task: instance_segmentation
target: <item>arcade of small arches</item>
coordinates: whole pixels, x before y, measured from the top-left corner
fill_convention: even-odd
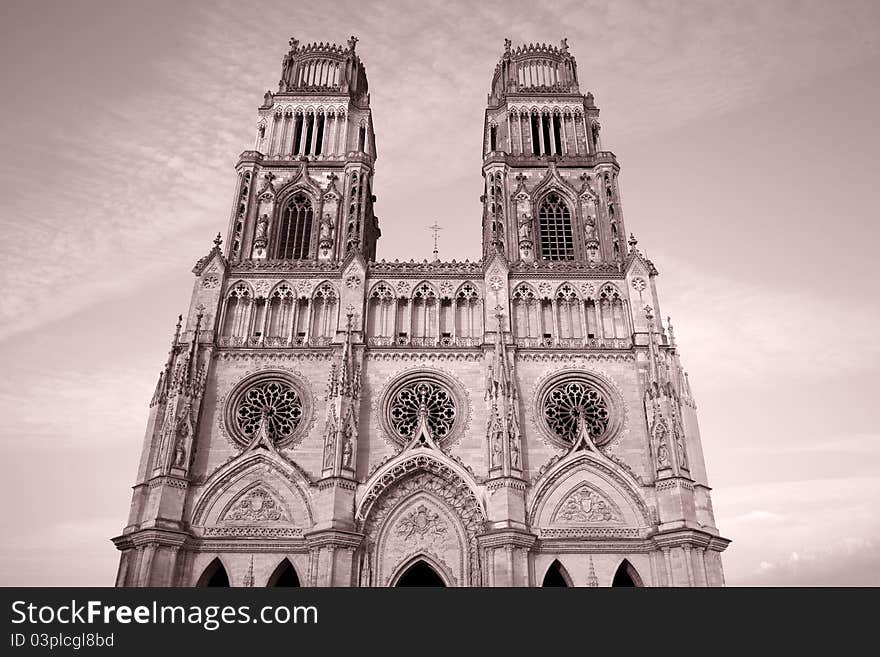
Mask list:
[[[578,109],[554,107],[512,107],[507,113],[506,139],[502,142],[498,130],[498,124],[494,119],[489,122],[488,148],[486,152],[502,151],[515,156],[582,156],[595,155],[602,150],[599,136],[600,126],[597,121],[589,121],[584,113]]]
[[[482,301],[477,286],[470,282],[462,284],[451,296],[440,295],[434,287],[426,282],[416,285],[408,295],[401,294],[384,281],[373,286],[368,299],[368,343],[375,346],[409,345],[420,346],[477,346],[483,343],[483,312]]]
[[[313,107],[276,107],[268,120],[264,119],[258,123],[255,149],[272,158],[294,157],[301,155],[309,156],[340,157],[345,154],[348,131],[347,113],[344,108],[330,105]]]
[[[554,346],[582,346],[585,340],[629,340],[632,333],[626,299],[611,282],[603,285],[597,294],[588,286],[579,294],[574,285],[567,283],[560,285],[552,295],[549,289],[539,294],[529,283],[521,283],[516,286],[512,295],[512,321],[515,340],[521,346],[543,347]]]
[[[392,580],[392,587],[445,587],[450,586],[429,559],[417,557],[401,568],[399,573]],[[265,582],[264,587],[299,587],[304,586],[295,568],[289,559],[284,557]],[[196,586],[201,587],[231,587],[231,581],[229,575],[220,558],[216,557],[205,568],[198,580]],[[571,576],[559,560],[555,559],[547,568],[541,581],[541,587],[575,587]],[[643,581],[636,570],[627,559],[623,559],[617,568],[611,581],[611,587],[644,587]],[[590,573],[587,583],[587,587],[598,587],[598,582],[594,573]],[[249,580],[248,585],[255,586],[254,582]],[[252,571],[249,576],[252,581]]]
[[[288,282],[283,281],[259,295],[248,282],[240,281],[231,286],[222,310],[220,346],[281,346],[328,345],[335,335],[339,317],[339,298],[335,287],[327,282],[318,285],[310,295],[301,288],[297,290]]]

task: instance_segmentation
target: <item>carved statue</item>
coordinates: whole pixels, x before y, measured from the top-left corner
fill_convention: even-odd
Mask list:
[[[684,445],[681,436],[678,432],[675,432],[676,445],[677,453],[679,464],[679,469],[688,469],[688,465]]]
[[[255,237],[255,245],[260,246],[265,246],[267,240],[269,221],[268,215],[264,213],[258,220]]]
[[[520,240],[531,240],[531,228],[532,218],[529,213],[524,213],[520,219],[519,224],[519,236]]]
[[[493,465],[500,466],[502,462],[502,451],[503,453],[502,441],[503,431],[499,429],[494,432],[493,443]]]
[[[520,469],[519,458],[520,454],[517,439],[513,436],[511,436],[510,441],[510,449],[511,467],[516,469]]]
[[[271,107],[273,103],[273,96],[270,90],[269,91],[268,89],[264,95],[264,102],[263,107]]]
[[[596,239],[596,234],[595,221],[593,217],[588,215],[585,224],[585,233],[587,241],[591,241]]]
[[[662,468],[669,466],[669,457],[667,445],[664,437],[661,437],[658,447],[657,458],[658,466]]]
[[[352,449],[351,440],[348,438],[346,438],[343,448],[342,459],[342,465],[347,468],[351,466],[352,456]]]
[[[185,463],[186,451],[183,442],[184,442],[182,438],[177,441],[175,450],[174,463],[174,467],[179,468],[185,468]]]
[[[320,224],[319,231],[319,240],[324,241],[331,241],[333,236],[333,223],[329,213],[326,212]]]
[[[504,44],[505,54],[510,54],[511,50],[512,43],[510,39],[506,38],[504,40]]]
[[[355,49],[358,39],[356,36],[352,36],[348,39],[347,46],[348,44],[348,49],[353,52]]]
[[[324,467],[329,468],[333,467],[333,462],[335,443],[335,438],[331,435],[328,439],[325,446],[324,459]]]

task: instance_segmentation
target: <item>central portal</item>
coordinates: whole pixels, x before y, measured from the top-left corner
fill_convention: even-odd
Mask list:
[[[411,566],[402,574],[395,587],[445,587],[446,585],[443,580],[435,570],[425,562],[420,560],[415,563]]]

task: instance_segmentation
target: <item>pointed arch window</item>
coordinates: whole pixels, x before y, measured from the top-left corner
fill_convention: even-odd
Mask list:
[[[313,210],[311,200],[304,193],[296,193],[283,211],[277,257],[284,259],[305,259],[309,257],[313,217]]]
[[[539,216],[541,247],[541,256],[545,261],[574,260],[574,245],[570,210],[561,197],[556,192],[552,192],[542,201],[539,211]]]

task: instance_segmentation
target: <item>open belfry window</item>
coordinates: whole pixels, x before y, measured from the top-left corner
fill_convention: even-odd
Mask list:
[[[305,194],[297,193],[293,197],[283,212],[279,238],[278,257],[284,259],[304,259],[309,257],[310,240],[312,227],[313,213],[311,201]]]

